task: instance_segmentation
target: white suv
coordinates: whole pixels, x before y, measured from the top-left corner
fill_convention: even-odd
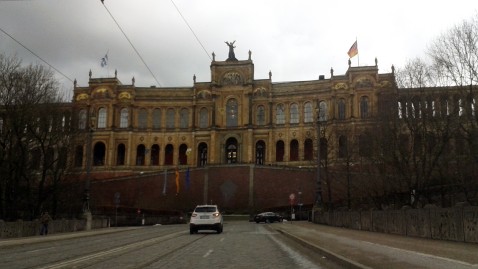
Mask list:
[[[219,211],[217,205],[197,205],[191,216],[190,223],[190,234],[198,233],[198,230],[216,230],[217,233],[222,233],[223,229],[223,219],[222,215]]]

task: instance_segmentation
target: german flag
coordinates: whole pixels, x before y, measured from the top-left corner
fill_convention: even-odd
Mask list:
[[[357,42],[356,40],[350,48],[348,52],[349,59],[350,58],[351,58],[358,54],[358,47]]]

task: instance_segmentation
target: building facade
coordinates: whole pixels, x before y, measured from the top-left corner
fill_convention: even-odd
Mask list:
[[[354,136],[364,131],[369,123],[379,111],[382,96],[396,92],[394,73],[379,74],[377,66],[350,67],[344,75],[336,75],[330,69],[330,79],[320,75],[318,80],[274,83],[270,72],[267,79],[255,79],[254,64],[249,53],[249,60],[229,58],[225,61],[211,61],[211,82],[197,82],[194,76],[192,87],[137,87],[133,78],[130,84],[122,84],[116,76],[111,78],[93,78],[90,73],[89,85],[85,87],[75,87],[73,105],[76,125],[81,134],[74,151],[74,166],[79,170],[85,169],[88,157],[88,136],[91,140],[92,170],[118,173],[140,171],[154,171],[181,166],[201,167],[206,165],[235,164],[278,165],[304,167],[317,165],[318,123],[336,126],[354,126],[348,135]],[[324,137],[338,137],[340,128],[323,128]],[[338,150],[329,154],[339,154]]]

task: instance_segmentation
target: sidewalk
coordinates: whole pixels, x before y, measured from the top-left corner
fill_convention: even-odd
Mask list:
[[[79,231],[75,232],[59,233],[51,234],[44,236],[35,236],[16,238],[0,239],[0,248],[19,245],[44,242],[59,240],[69,239],[73,238],[84,237],[101,234],[105,234],[119,232],[133,229],[137,229],[137,227],[111,227],[109,228],[93,229],[89,231]]]
[[[354,230],[327,226],[304,221],[297,221],[271,225],[270,227],[303,244],[314,249],[326,258],[331,259],[347,268],[454,268],[478,268],[478,244],[434,240]]]

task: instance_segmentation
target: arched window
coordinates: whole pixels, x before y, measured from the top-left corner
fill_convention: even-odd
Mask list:
[[[87,114],[86,110],[83,109],[79,111],[79,116],[78,127],[80,130],[84,130],[86,127],[87,118]]]
[[[187,160],[188,156],[187,155],[187,150],[188,148],[186,144],[181,144],[179,148],[179,165],[184,165],[188,163]]]
[[[117,148],[117,152],[116,165],[120,166],[121,165],[125,165],[125,155],[126,153],[125,146],[122,142],[121,144],[118,144]]]
[[[320,101],[319,104],[319,113],[318,111],[319,117],[319,121],[326,121],[327,119],[328,112],[327,109],[327,103],[324,101]]]
[[[237,99],[230,99],[227,101],[226,110],[226,126],[229,127],[236,127],[238,124],[238,104],[236,100]]]
[[[290,122],[291,124],[295,124],[299,123],[299,112],[298,105],[294,103],[290,105]]]
[[[203,167],[206,166],[207,162],[207,144],[205,143],[200,143],[198,147],[198,165],[199,167]]]
[[[129,112],[128,108],[122,108],[120,112],[120,128],[127,128],[129,123]]]
[[[106,108],[100,108],[98,111],[98,115],[97,128],[106,128],[107,116],[107,112]]]
[[[276,162],[283,162],[284,160],[284,142],[282,140],[278,140],[276,144]]]
[[[339,138],[339,144],[338,149],[339,149],[338,153],[338,157],[341,158],[347,158],[348,156],[347,137],[343,135],[342,134]]]
[[[256,143],[256,159],[255,163],[258,165],[263,165],[265,161],[265,142],[261,140]]]
[[[200,109],[199,118],[199,127],[201,128],[205,128],[209,127],[209,120],[208,109],[204,107]]]
[[[304,122],[307,123],[313,122],[313,106],[311,102],[306,102],[304,105]]]
[[[156,129],[160,129],[161,127],[161,110],[157,108],[153,110],[153,128]]]
[[[278,104],[276,107],[276,124],[285,124],[285,109],[283,104]]]
[[[140,109],[138,113],[138,128],[141,129],[146,129],[147,127],[147,110],[143,108],[144,109]]]
[[[145,157],[146,149],[144,145],[142,144],[141,144],[137,146],[136,159],[136,164],[137,166],[141,166],[145,165]]]
[[[173,108],[169,108],[167,111],[166,116],[166,128],[171,129],[173,129],[175,126],[175,110]]]
[[[165,154],[164,165],[173,165],[173,157],[174,149],[173,145],[169,144],[165,147]]]
[[[184,129],[189,127],[189,110],[186,108],[184,108],[180,110],[180,128]]]
[[[299,159],[299,144],[297,140],[295,139],[290,142],[290,155],[289,157],[290,161],[298,161]]]
[[[346,116],[346,111],[345,100],[343,99],[339,99],[338,104],[338,119],[340,120],[344,120]]]
[[[265,110],[264,106],[261,105],[257,107],[256,118],[256,124],[262,126],[263,124],[264,126],[266,121],[265,118]]]
[[[313,141],[310,139],[306,139],[304,143],[304,160],[310,161],[313,160]]]
[[[362,119],[370,117],[369,116],[369,100],[367,96],[362,96],[360,100],[360,115]]]
[[[159,145],[155,144],[153,146],[152,144],[150,155],[151,153],[150,160],[151,165],[159,165],[160,148]]]
[[[93,165],[96,166],[104,166],[105,162],[106,152],[106,147],[104,143],[100,142],[99,142],[95,144],[93,152]]]
[[[238,144],[236,139],[234,138],[229,138],[226,142],[226,161],[228,164],[237,163],[238,159]]]

